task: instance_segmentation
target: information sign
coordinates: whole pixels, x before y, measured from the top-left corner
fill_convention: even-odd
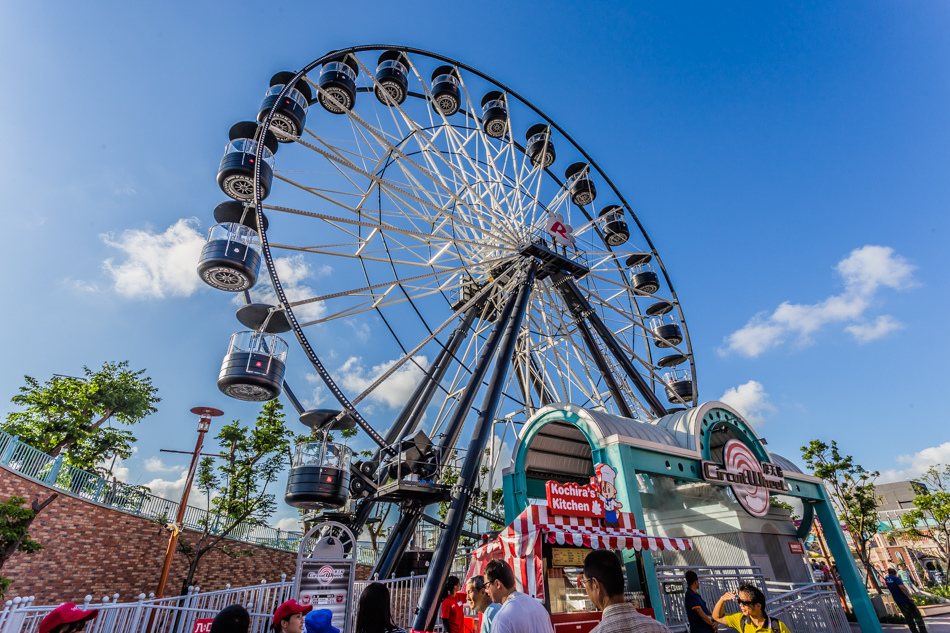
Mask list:
[[[552,548],[552,566],[557,567],[564,567],[583,566],[585,557],[594,550],[584,548]]]

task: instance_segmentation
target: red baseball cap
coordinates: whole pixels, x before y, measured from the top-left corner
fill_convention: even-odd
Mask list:
[[[69,623],[80,622],[96,618],[98,614],[98,610],[83,611],[76,607],[75,603],[69,602],[59,606],[47,615],[40,624],[38,629],[39,633],[47,633],[62,624]]]
[[[312,605],[305,606],[299,604],[295,599],[291,599],[281,604],[276,610],[273,617],[273,625],[276,631],[277,630],[281,621],[296,613],[308,614],[312,609]]]

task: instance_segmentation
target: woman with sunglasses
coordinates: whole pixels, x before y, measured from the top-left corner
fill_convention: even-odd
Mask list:
[[[777,633],[791,633],[784,623],[767,615],[765,608],[765,597],[762,591],[752,584],[741,584],[736,592],[727,592],[720,597],[713,610],[712,618],[717,622],[732,627],[742,633],[770,632]],[[735,599],[739,605],[741,612],[725,615],[725,602]]]

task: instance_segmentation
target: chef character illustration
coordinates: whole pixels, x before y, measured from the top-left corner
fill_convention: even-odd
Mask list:
[[[608,526],[615,527],[619,524],[618,519],[617,510],[623,507],[621,503],[616,500],[617,490],[615,486],[616,471],[609,464],[598,464],[596,468],[596,484],[598,485],[600,497],[603,501],[604,511],[604,523]]]

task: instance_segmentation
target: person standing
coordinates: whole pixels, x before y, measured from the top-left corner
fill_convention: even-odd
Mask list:
[[[554,633],[550,617],[542,603],[538,600],[515,590],[515,578],[511,567],[500,558],[488,562],[484,569],[485,587],[494,602],[501,605],[491,623],[491,633]]]
[[[272,622],[275,633],[303,633],[304,625],[304,616],[312,610],[312,606],[308,606],[300,605],[295,599],[290,599],[279,605],[274,614]]]
[[[776,633],[791,633],[786,625],[779,620],[768,616],[766,612],[765,597],[762,591],[754,585],[749,583],[739,585],[737,592],[726,592],[720,597],[713,610],[712,618],[717,622],[731,627],[743,633],[755,633],[761,631],[770,631]],[[727,615],[724,613],[726,600],[737,600],[741,612]]]
[[[406,633],[405,630],[395,625],[391,614],[391,593],[385,584],[378,582],[374,582],[366,586],[360,597],[356,618],[354,633]]]
[[[466,583],[466,595],[470,608],[479,614],[480,626],[477,633],[491,633],[491,624],[493,619],[501,605],[494,602],[486,589],[484,577],[479,574],[468,579]]]
[[[86,611],[80,610],[72,601],[61,605],[46,615],[40,623],[38,629],[39,633],[70,633],[82,631],[88,621],[98,616],[98,610],[90,610]]]
[[[710,611],[704,599],[699,592],[700,584],[698,576],[694,570],[688,570],[685,574],[687,589],[685,595],[685,603],[690,633],[715,633],[718,629],[718,624],[712,620]]]
[[[669,628],[653,619],[637,612],[635,607],[624,600],[624,572],[622,564],[617,554],[609,550],[595,550],[585,557],[583,582],[588,596],[596,608],[602,611],[602,618],[600,623],[592,629],[590,633],[671,633]]]
[[[898,575],[897,570],[893,568],[889,568],[885,580],[886,585],[899,609],[900,609],[906,620],[909,628],[913,633],[926,633],[926,628],[921,614],[917,606],[913,601],[909,592],[901,579]]]
[[[213,619],[210,629],[210,633],[248,633],[250,626],[250,616],[246,608],[239,604],[235,604],[224,608]]]
[[[458,595],[461,587],[461,582],[457,576],[450,576],[445,583],[440,611],[440,615],[443,625],[443,629],[444,633],[463,633],[465,624],[464,607],[465,598]]]

